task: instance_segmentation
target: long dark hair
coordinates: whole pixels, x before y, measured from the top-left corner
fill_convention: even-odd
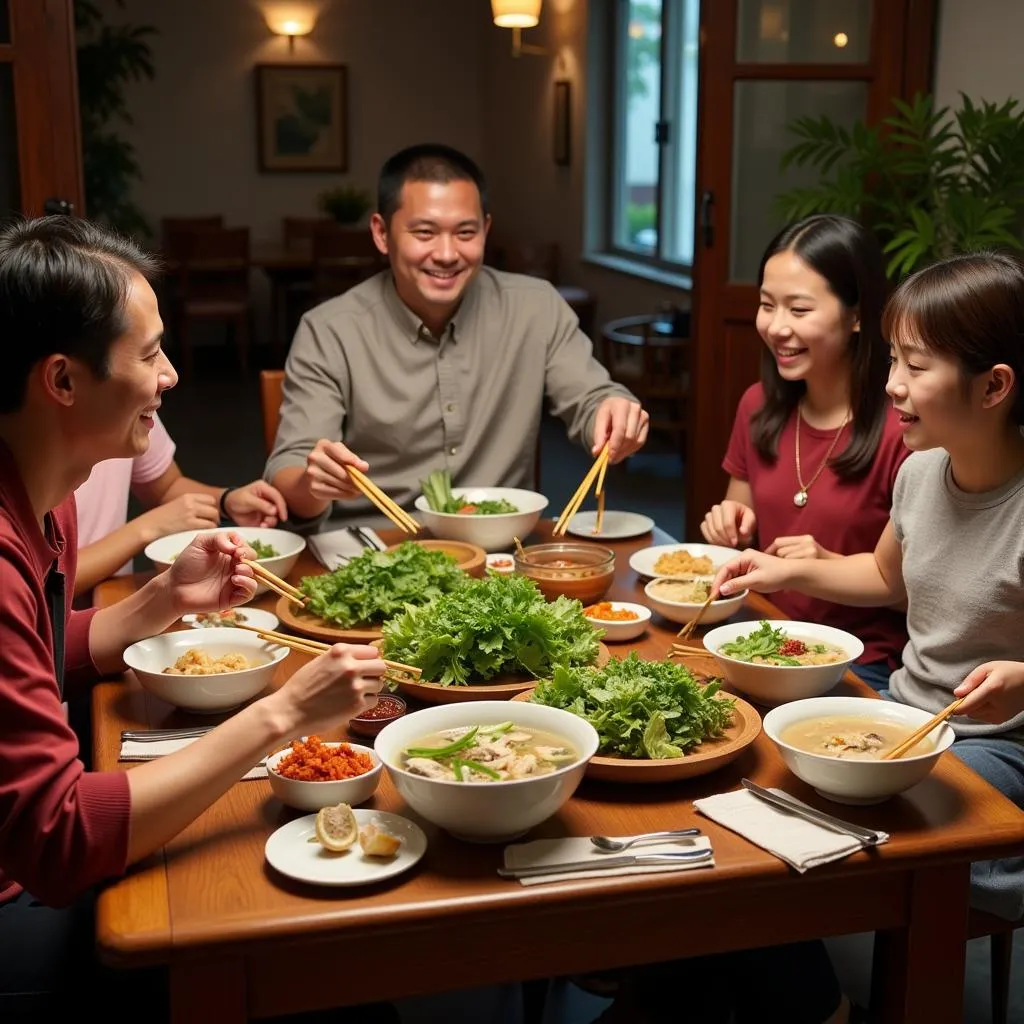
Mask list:
[[[826,281],[830,290],[848,310],[857,310],[860,327],[850,338],[851,381],[850,398],[853,418],[850,439],[843,451],[829,462],[834,472],[843,479],[854,479],[866,473],[876,453],[883,430],[888,404],[885,388],[888,375],[888,351],[881,334],[881,316],[888,289],[881,250],[874,236],[855,220],[826,213],[809,217],[783,229],[768,245],[760,265],[758,280],[762,285],[767,262],[776,254],[791,251]],[[807,390],[804,381],[788,381],[782,378],[770,350],[763,348],[761,378],[766,402],[751,419],[752,440],[759,454],[770,463],[776,461],[779,439],[788,420]]]
[[[895,343],[910,337],[920,341],[929,351],[958,362],[964,382],[1000,363],[1010,366],[1016,376],[1016,388],[1010,413],[1016,425],[1024,425],[1024,263],[1017,257],[1006,253],[983,252],[950,256],[911,275],[895,291],[884,312],[883,327],[886,337]]]

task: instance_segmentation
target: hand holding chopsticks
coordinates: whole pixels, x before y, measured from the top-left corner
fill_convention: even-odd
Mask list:
[[[307,599],[300,590],[271,572],[258,562],[253,560],[243,559],[243,563],[251,568],[256,578],[271,590],[286,598],[299,606],[304,607]]]
[[[933,729],[954,715],[966,698],[960,698],[953,702],[914,731],[901,743],[890,751],[883,755],[882,759],[897,759],[902,757],[925,738]]]
[[[358,469],[351,465],[347,465],[345,469],[353,483],[362,492],[366,498],[394,523],[397,527],[407,533],[414,535],[420,530],[420,524],[415,520]]]
[[[553,529],[553,535],[564,535],[572,519],[576,514],[585,497],[596,478],[600,477],[598,488],[599,492],[603,487],[604,474],[609,456],[609,445],[605,444],[593,465],[578,488],[562,512]]]

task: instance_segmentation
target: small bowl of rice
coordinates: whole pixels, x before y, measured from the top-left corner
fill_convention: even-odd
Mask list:
[[[300,810],[314,811],[341,803],[355,806],[368,800],[379,786],[383,767],[373,748],[354,743],[322,741],[318,736],[308,736],[294,741],[287,747],[267,756],[266,765],[272,792],[283,804]]]

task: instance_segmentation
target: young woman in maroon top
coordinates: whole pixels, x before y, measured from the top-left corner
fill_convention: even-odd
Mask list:
[[[187,748],[124,772],[86,773],[61,701],[82,684],[122,669],[121,654],[132,642],[162,632],[185,612],[212,611],[247,601],[256,589],[251,570],[240,560],[256,556],[236,535],[202,535],[181,553],[171,568],[116,606],[104,610],[70,611],[77,548],[73,492],[101,459],[134,457],[145,451],[162,394],[178,379],[162,350],[163,327],[152,287],[156,264],[136,246],[82,220],[52,217],[16,223],[0,230],[0,335],[4,340],[4,369],[0,381],[0,884],[0,1018],[11,1020],[22,1004],[17,1001],[59,983],[75,1000],[90,999],[66,972],[91,956],[91,934],[83,951],[71,948],[63,915],[47,908],[72,905],[95,884],[159,849],[232,786],[269,748],[294,737],[328,729],[372,706],[385,666],[373,647],[338,645],[296,672],[281,689],[251,704]]]
[[[725,498],[705,515],[701,531],[709,543],[734,547],[754,546],[784,558],[830,558],[872,550],[888,521],[896,475],[909,451],[903,443],[898,418],[887,399],[888,349],[881,336],[881,316],[887,290],[882,254],[873,235],[855,221],[834,215],[816,215],[783,229],[767,247],[760,267],[760,303],[755,324],[764,342],[761,382],[750,387],[740,401],[723,467],[731,475]],[[792,619],[830,624],[858,636],[866,647],[853,670],[872,686],[883,689],[907,641],[905,615],[896,609],[855,608],[810,598],[794,592],[780,592],[772,598]]]

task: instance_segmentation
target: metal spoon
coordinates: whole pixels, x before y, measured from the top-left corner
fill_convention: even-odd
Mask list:
[[[624,841],[614,839],[604,836],[594,836],[590,837],[592,844],[604,852],[619,852],[639,843],[654,839],[675,838],[700,835],[701,831],[697,828],[655,832],[639,835]]]

